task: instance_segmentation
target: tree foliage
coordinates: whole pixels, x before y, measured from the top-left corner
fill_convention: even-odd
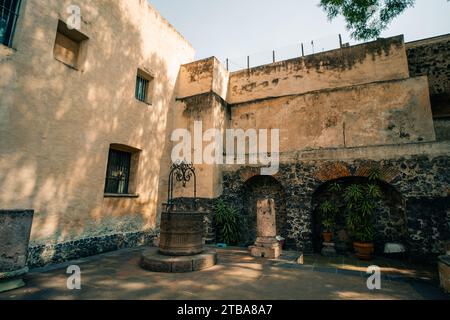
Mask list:
[[[351,31],[351,36],[356,40],[367,40],[379,37],[382,31],[385,30],[392,21],[410,7],[414,6],[415,0],[321,0],[320,5],[326,12],[330,21],[338,16],[343,16],[346,21],[348,30]]]

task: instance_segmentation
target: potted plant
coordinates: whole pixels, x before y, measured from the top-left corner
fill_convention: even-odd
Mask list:
[[[217,232],[218,241],[228,245],[234,245],[238,243],[240,238],[239,225],[240,227],[240,219],[238,211],[234,208],[227,206],[221,198],[217,203],[215,207],[215,216]]]
[[[321,216],[322,222],[323,231],[322,235],[323,235],[324,242],[329,243],[333,240],[333,233],[336,226],[336,217],[339,212],[339,208],[337,200],[338,194],[341,190],[341,186],[337,183],[333,183],[329,188],[330,197],[324,202],[320,205],[319,210]]]
[[[376,182],[379,176],[378,171],[373,171],[369,176],[368,182],[364,184],[356,183],[349,185],[344,191],[344,200],[346,204],[346,224],[349,231],[354,240],[353,244],[356,252],[356,256],[362,260],[371,260],[373,256],[374,250],[375,227],[374,226],[374,215],[377,202],[382,196],[382,192],[380,187]]]

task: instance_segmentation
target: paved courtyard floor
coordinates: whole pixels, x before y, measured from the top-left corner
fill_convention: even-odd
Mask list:
[[[437,275],[434,269],[410,266],[394,260],[379,259],[368,264],[349,257],[325,258],[317,255],[305,256],[303,265],[297,263],[299,254],[295,252],[286,252],[279,260],[266,260],[250,257],[245,249],[233,248],[218,250],[218,266],[199,272],[183,274],[168,274],[148,272],[139,267],[140,252],[143,248],[122,250],[46,268],[33,270],[26,276],[27,287],[0,294],[0,300],[19,299],[54,299],[59,300],[90,299],[157,300],[161,299],[176,300],[248,300],[283,299],[290,300],[383,299],[450,299],[438,287]],[[379,265],[382,269],[382,290],[368,291],[366,269],[368,265]],[[82,271],[81,290],[68,290],[66,284],[68,275],[65,271],[69,265],[78,265]]]

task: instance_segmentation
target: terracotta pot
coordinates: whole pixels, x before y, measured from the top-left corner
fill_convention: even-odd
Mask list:
[[[374,245],[375,244],[371,243],[354,242],[354,248],[356,252],[356,256],[361,260],[372,260],[374,251]]]
[[[332,241],[333,235],[331,232],[324,232],[323,235],[324,242],[330,243]]]

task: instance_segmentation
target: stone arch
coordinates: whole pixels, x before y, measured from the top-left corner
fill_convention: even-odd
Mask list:
[[[288,225],[286,209],[286,195],[285,190],[281,183],[275,178],[271,176],[254,175],[245,182],[242,189],[243,209],[243,214],[246,219],[246,228],[244,236],[244,242],[247,244],[253,244],[256,239],[256,204],[258,199],[265,198],[271,198],[275,200],[276,219],[277,227],[277,233],[285,238],[288,236]]]
[[[376,231],[375,246],[376,254],[382,254],[385,242],[397,242],[405,244],[408,242],[408,233],[406,209],[406,201],[402,194],[392,185],[382,180],[377,181],[383,192],[383,197],[379,202],[375,215],[375,220],[374,222]],[[328,187],[333,183],[337,182],[341,184],[345,187],[353,183],[363,183],[367,182],[367,177],[363,176],[348,176],[324,182],[320,185],[313,194],[311,207],[312,209],[312,234],[314,251],[319,252],[322,246],[321,229],[321,222],[319,216],[318,209],[319,205],[329,197]],[[347,238],[344,215],[342,210],[337,220],[338,226],[334,235],[338,250],[342,253],[352,251],[351,239]]]

